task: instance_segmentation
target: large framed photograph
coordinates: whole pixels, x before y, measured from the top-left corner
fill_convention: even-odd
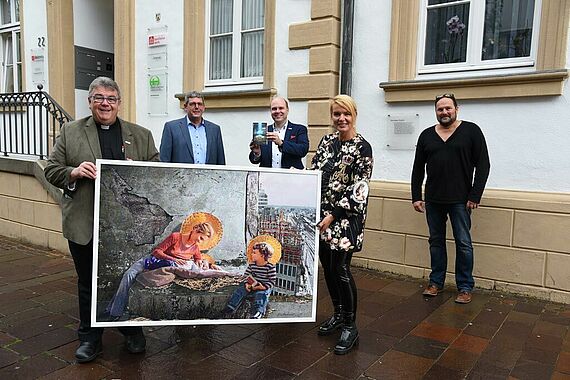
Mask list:
[[[241,167],[103,160],[96,160],[98,174],[95,184],[94,242],[92,313],[92,325],[100,327],[113,326],[188,325],[209,324],[305,322],[315,322],[317,297],[318,239],[316,225],[320,212],[320,172]]]

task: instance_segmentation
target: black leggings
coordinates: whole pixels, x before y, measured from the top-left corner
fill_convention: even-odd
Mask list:
[[[328,244],[321,242],[319,249],[319,258],[324,271],[325,280],[332,302],[335,307],[335,312],[341,310],[344,312],[356,314],[357,306],[357,290],[356,285],[350,270],[350,265],[353,253],[352,251],[348,252],[344,251],[331,250]]]

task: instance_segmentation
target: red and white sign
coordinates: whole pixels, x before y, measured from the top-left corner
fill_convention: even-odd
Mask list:
[[[165,33],[159,33],[161,34],[156,34],[148,35],[148,47],[167,45],[167,34]]]

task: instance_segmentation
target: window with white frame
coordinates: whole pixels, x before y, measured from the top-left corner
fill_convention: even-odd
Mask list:
[[[1,50],[0,54],[2,63],[2,67],[0,88],[0,92],[6,93],[15,92],[20,92],[22,84],[22,69],[20,49],[20,31],[19,4],[19,0],[0,0],[0,32]]]
[[[530,66],[534,65],[537,50],[541,0],[422,0],[422,19],[419,61],[419,74],[455,71]]]
[[[265,0],[208,0],[207,5],[207,26],[206,57],[207,63],[206,84],[261,83],[263,79],[264,38],[265,16]]]

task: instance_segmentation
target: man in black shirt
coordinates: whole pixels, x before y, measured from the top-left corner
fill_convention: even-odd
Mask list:
[[[459,293],[454,302],[459,303],[471,303],[474,280],[472,275],[473,267],[473,248],[470,234],[471,220],[471,210],[477,208],[480,202],[489,173],[490,166],[486,143],[481,129],[474,123],[457,119],[458,107],[454,94],[443,94],[435,98],[435,108],[438,124],[426,129],[420,134],[416,149],[411,181],[412,202],[415,210],[422,213],[425,211],[430,237],[431,272],[428,285],[422,294],[426,296],[436,296],[444,287],[447,264],[446,239],[446,223],[448,214],[451,221],[456,248],[455,278]],[[422,184],[427,170],[427,178],[425,188],[425,203],[422,197]]]

